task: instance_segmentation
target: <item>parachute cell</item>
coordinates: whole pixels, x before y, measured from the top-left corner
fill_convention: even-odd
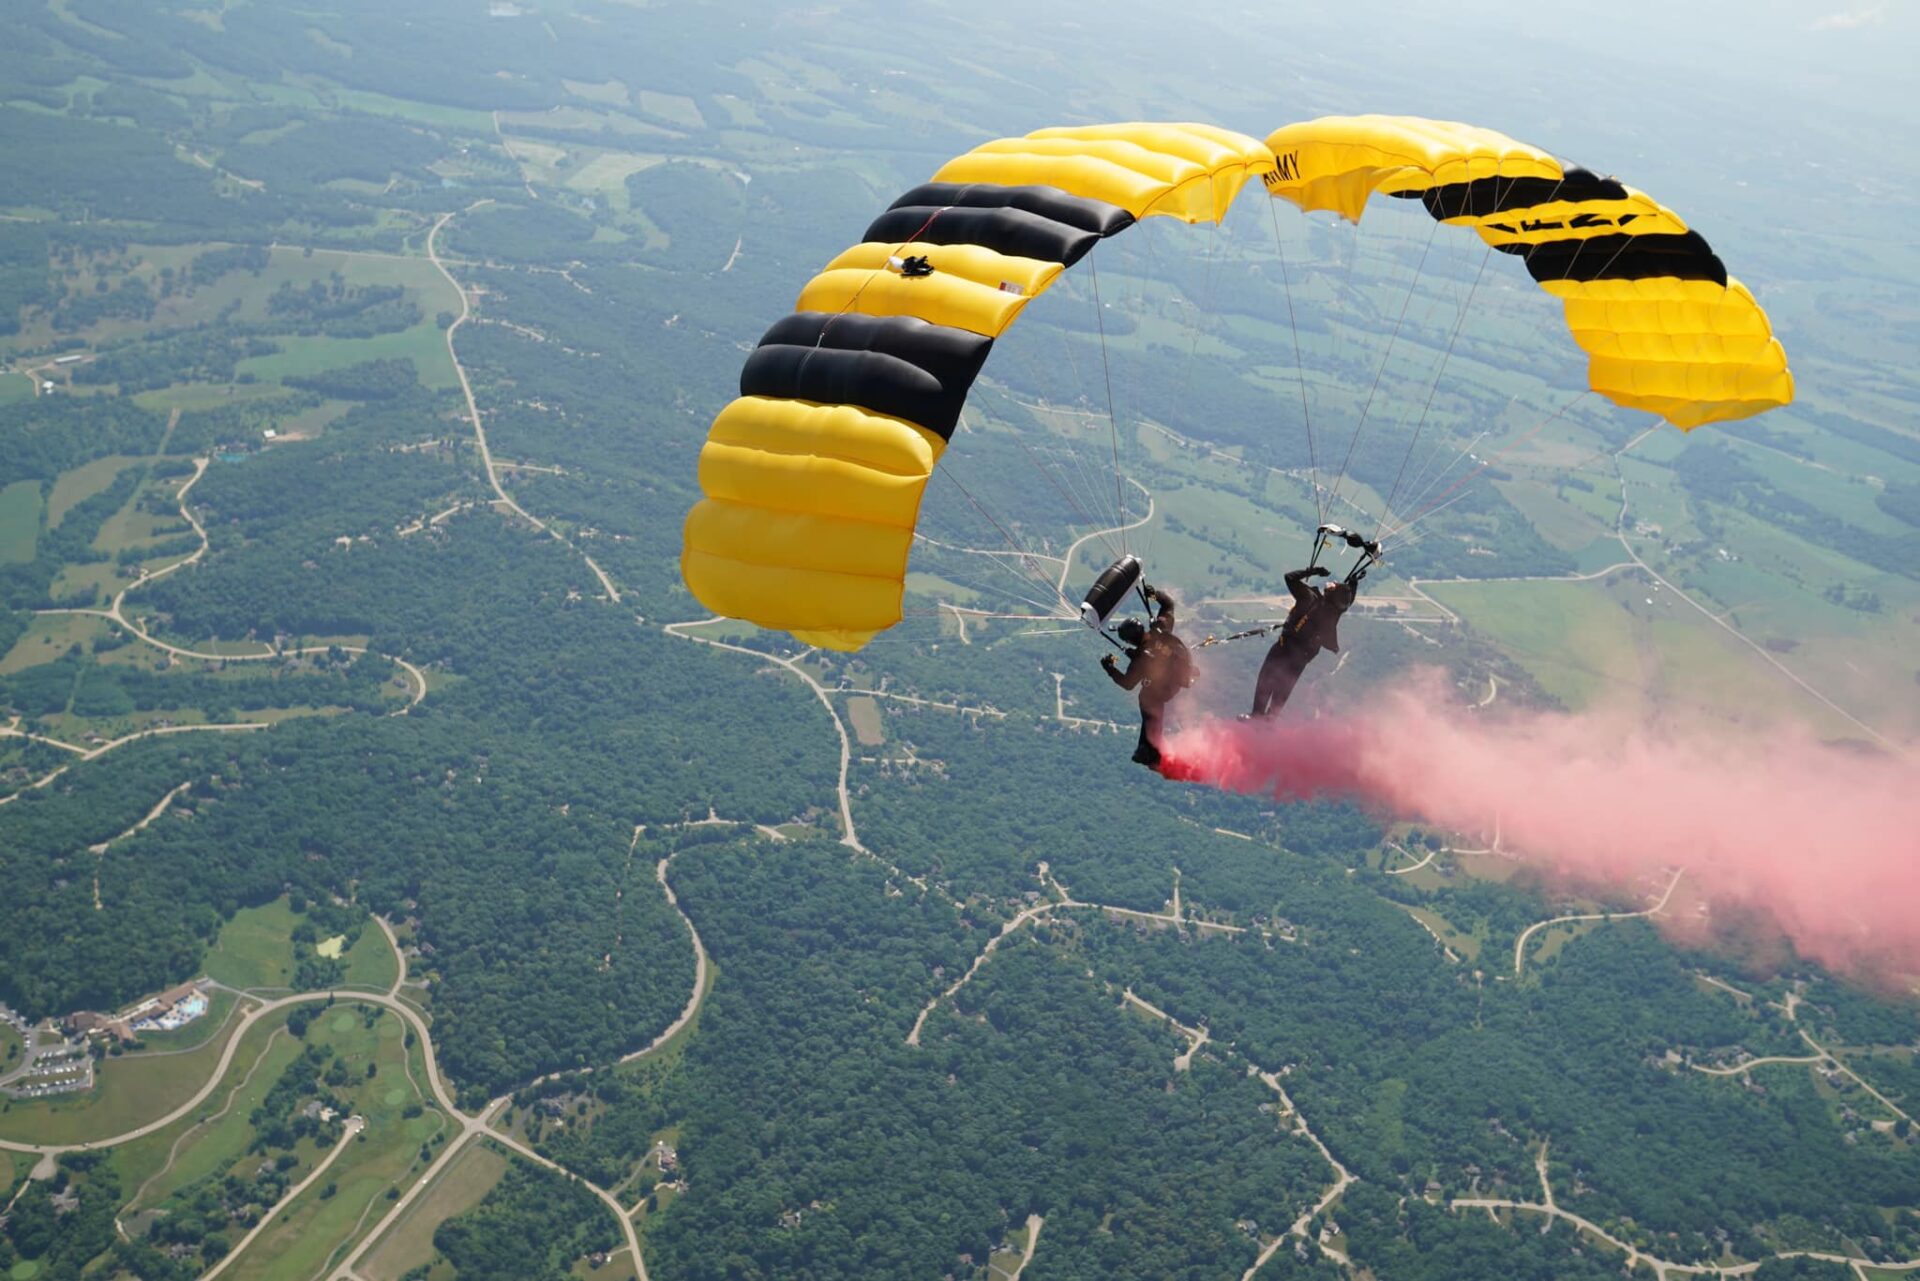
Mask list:
[[[1358,221],[1373,195],[1418,199],[1435,220],[1472,229],[1492,249],[1519,258],[1544,290],[1561,300],[1572,337],[1588,355],[1589,387],[1617,404],[1654,413],[1682,428],[1747,416],[1791,402],[1794,382],[1765,313],[1686,220],[1642,192],[1486,128],[1405,116],[1328,117],[1278,129],[1264,142],[1209,125],[1136,123],[1047,129],[987,143],[942,165],[930,181],[904,193],[801,289],[795,311],[770,327],[743,366],[739,396],[717,415],[698,463],[703,496],[685,520],[681,573],[705,606],[830,649],[854,650],[901,619],[905,577],[923,494],[994,343],[1035,299],[1106,238],[1152,215],[1193,223],[1220,221],[1248,179],[1259,175],[1272,196]]]
[[[931,182],[906,193],[802,289],[796,311],[770,328],[742,371],[741,396],[720,411],[700,456],[703,495],[686,519],[681,569],[692,594],[715,612],[790,632],[807,644],[852,651],[900,619],[906,567],[921,497],[994,338],[1095,243],[1150,215],[1191,222],[1219,220],[1248,178],[1272,171],[1273,154],[1256,139],[1203,124],[1126,124],[1044,130],[986,144],[944,165]]]
[[[1617,404],[1658,414],[1681,429],[1750,416],[1792,402],[1794,384],[1782,349],[1750,291],[1728,274],[1705,240],[1672,211],[1624,184],[1557,161],[1545,152],[1481,127],[1407,117],[1328,117],[1283,127],[1268,137],[1277,165],[1265,180],[1269,193],[1308,210],[1332,210],[1357,222],[1372,194],[1420,199],[1434,219],[1472,227],[1491,248],[1521,257],[1535,280],[1564,303],[1569,330],[1589,356],[1589,386]]]

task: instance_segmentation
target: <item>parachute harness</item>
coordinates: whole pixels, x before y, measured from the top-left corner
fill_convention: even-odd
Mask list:
[[[1317,566],[1329,543],[1337,541],[1359,550],[1361,554],[1349,569],[1342,581],[1356,595],[1369,570],[1384,559],[1379,541],[1366,539],[1359,534],[1336,525],[1323,523],[1317,528],[1310,567]],[[1196,644],[1196,649],[1239,640],[1265,636],[1284,626],[1285,620],[1278,621],[1225,636],[1208,636]]]

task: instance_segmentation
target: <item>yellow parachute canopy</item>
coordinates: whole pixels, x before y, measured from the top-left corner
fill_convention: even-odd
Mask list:
[[[802,289],[796,311],[770,328],[741,371],[741,396],[719,412],[698,462],[703,494],[685,521],[681,574],[696,598],[718,613],[789,632],[808,644],[853,651],[901,619],[905,573],[923,491],[992,343],[1034,298],[1099,242],[1146,216],[1218,222],[1248,178],[1273,171],[1273,153],[1256,139],[1207,125],[1135,123],[1050,129],[985,144],[943,165],[932,181],[905,194]]]
[[[1678,215],[1631,187],[1561,163],[1546,153],[1488,129],[1410,117],[1368,115],[1325,118],[1282,127],[1268,137],[1276,165],[1265,181],[1270,193],[1309,210],[1332,210],[1356,222],[1373,194],[1419,198],[1436,219],[1472,227],[1490,247],[1522,257],[1534,279],[1563,302],[1570,331],[1589,356],[1590,387],[1619,405],[1654,412],[1680,428],[1743,418],[1791,403],[1795,390],[1784,352],[1752,295]]]

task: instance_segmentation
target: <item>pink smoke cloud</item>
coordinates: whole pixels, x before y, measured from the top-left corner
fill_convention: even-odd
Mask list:
[[[1552,876],[1618,886],[1682,867],[1692,892],[1715,906],[1757,910],[1773,920],[1801,955],[1843,972],[1886,979],[1920,974],[1920,770],[1909,758],[1866,754],[1785,729],[1737,732],[1721,724],[1637,724],[1601,713],[1477,712],[1464,708],[1424,681],[1388,689],[1355,711],[1331,715],[1290,714],[1272,722],[1210,721],[1174,732],[1164,745],[1166,777],[1287,800],[1340,795],[1385,815],[1485,837],[1498,830],[1503,848]],[[1664,928],[1683,928],[1686,922],[1669,913]]]

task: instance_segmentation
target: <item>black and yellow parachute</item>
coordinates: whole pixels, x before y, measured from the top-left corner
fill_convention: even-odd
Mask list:
[[[720,410],[699,459],[703,498],[686,517],[681,567],[690,590],[707,607],[830,649],[854,650],[901,619],[905,576],[923,491],[993,343],[1025,306],[1102,240],[1149,216],[1218,223],[1248,180],[1258,176],[1273,196],[1357,219],[1372,194],[1421,198],[1437,219],[1472,226],[1491,246],[1520,256],[1543,287],[1563,299],[1575,338],[1590,354],[1591,387],[1620,404],[1653,412],[1682,428],[1750,415],[1792,400],[1792,380],[1763,312],[1680,217],[1640,193],[1488,130],[1409,117],[1333,117],[1278,129],[1266,142],[1208,125],[1138,123],[1051,129],[985,144],[945,164],[928,183],[905,193],[802,289],[795,312],[769,328],[743,367],[739,397]]]
[[[1329,117],[1283,127],[1268,137],[1277,162],[1266,182],[1270,193],[1310,210],[1333,210],[1356,222],[1373,193],[1419,199],[1436,220],[1472,227],[1489,246],[1520,258],[1541,287],[1563,301],[1569,329],[1589,357],[1590,388],[1622,406],[1654,412],[1682,429],[1749,416],[1792,402],[1793,379],[1764,312],[1699,235],[1673,211],[1614,179],[1562,164],[1546,153],[1484,128],[1406,116]]]

